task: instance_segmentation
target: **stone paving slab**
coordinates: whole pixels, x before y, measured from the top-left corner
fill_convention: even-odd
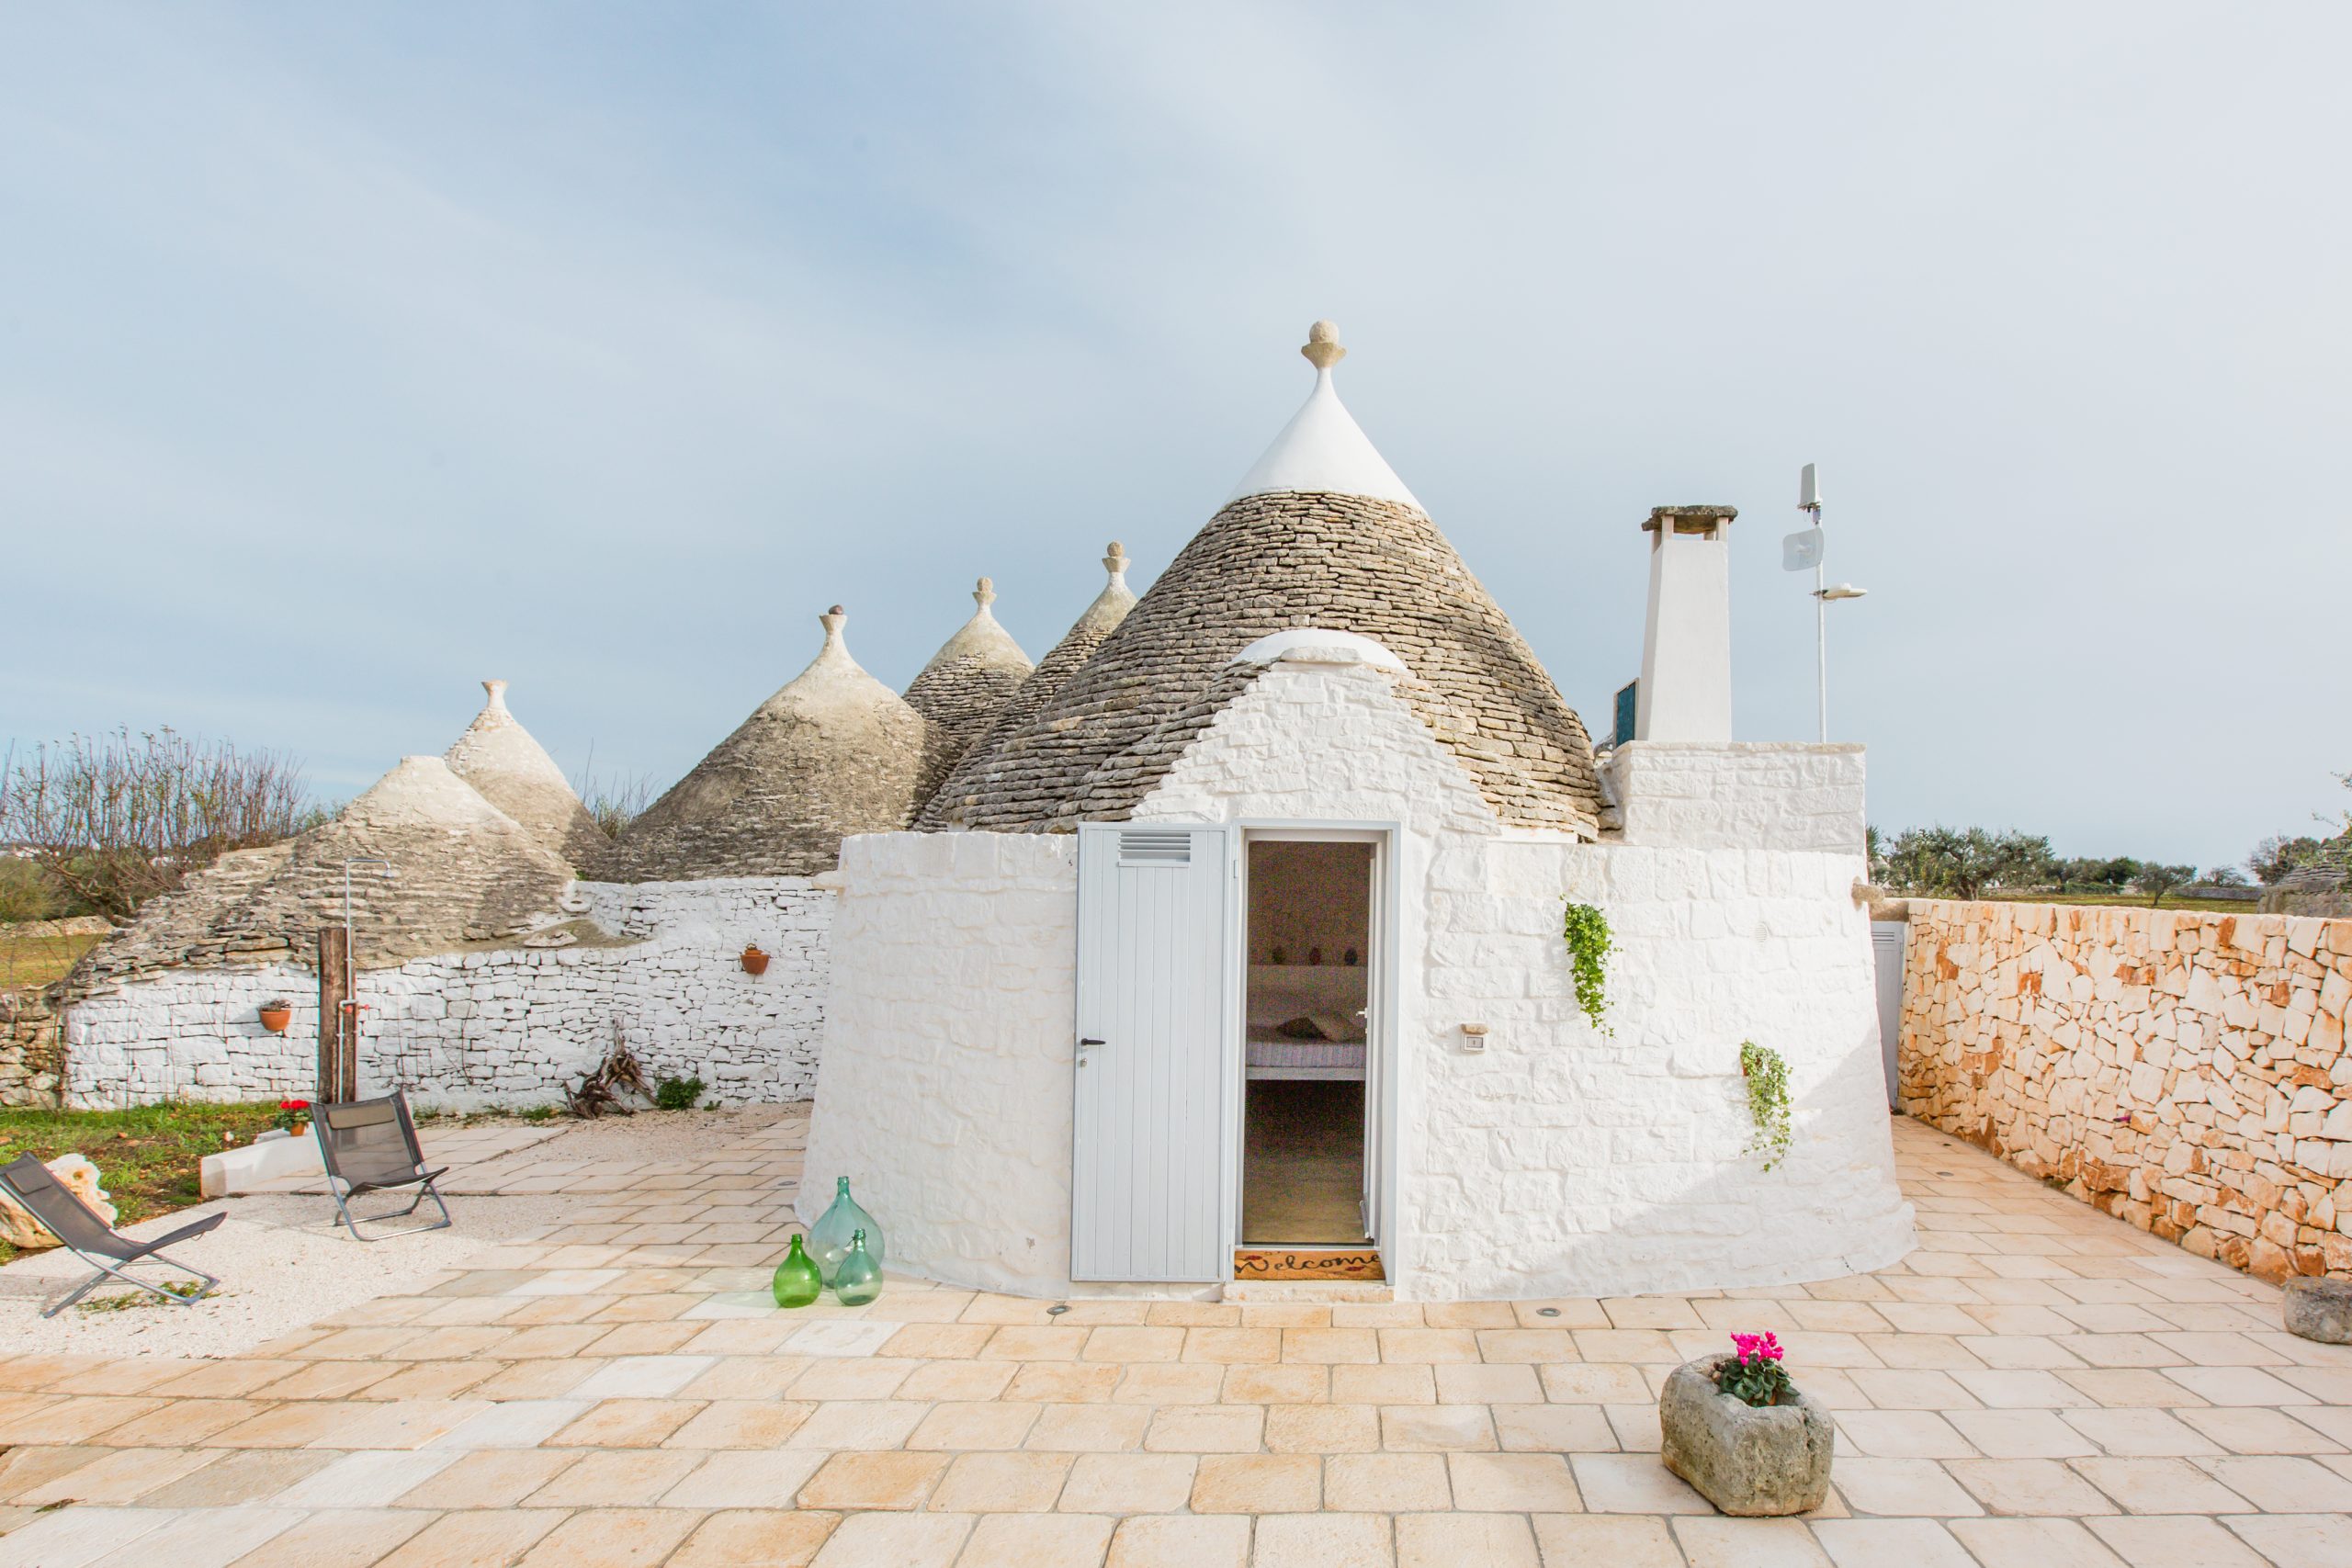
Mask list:
[[[157,1563],[809,1565],[1389,1565],[1944,1568],[2352,1563],[2352,1351],[2286,1336],[2277,1290],[2154,1240],[1916,1122],[1894,1124],[1903,1186],[1919,1210],[1922,1249],[1889,1270],[1805,1285],[1641,1298],[1500,1303],[1079,1301],[1067,1308],[898,1280],[868,1307],[775,1311],[763,1285],[789,1232],[806,1124],[789,1117],[718,1141],[704,1161],[539,1160],[526,1147],[485,1156],[508,1190],[589,1192],[567,1223],[506,1244],[417,1293],[369,1301],[231,1361],[0,1358],[0,1566]],[[1731,1327],[1780,1332],[1798,1378],[1840,1421],[1830,1502],[1800,1520],[1724,1519],[1658,1463],[1655,1394],[1674,1364],[1721,1347]]]

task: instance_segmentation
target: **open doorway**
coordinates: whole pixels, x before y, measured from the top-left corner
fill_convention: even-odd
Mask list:
[[[1374,843],[1252,838],[1248,843],[1247,972],[1240,1241],[1246,1247],[1362,1247],[1371,1238],[1367,1188],[1366,1096],[1372,1066]]]

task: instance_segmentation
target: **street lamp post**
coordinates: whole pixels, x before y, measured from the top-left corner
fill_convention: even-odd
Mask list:
[[[1819,741],[1827,743],[1826,613],[1827,603],[1862,598],[1867,592],[1849,583],[1828,584],[1826,581],[1826,539],[1821,522],[1822,502],[1815,464],[1807,463],[1801,471],[1799,509],[1808,514],[1811,526],[1784,537],[1784,570],[1800,570],[1811,567],[1816,581],[1812,595],[1816,601],[1816,698]]]

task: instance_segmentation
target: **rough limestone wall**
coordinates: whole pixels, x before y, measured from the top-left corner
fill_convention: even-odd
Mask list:
[[[849,1175],[858,1200],[885,1227],[889,1266],[955,1283],[1046,1297],[1068,1292],[1076,931],[1075,836],[897,833],[850,838],[842,845],[829,1031],[799,1202],[803,1219],[813,1224],[832,1199],[837,1176]]]
[[[76,1108],[117,1107],[176,1100],[232,1101],[312,1095],[316,1088],[317,983],[314,974],[283,963],[253,966],[157,970],[69,1005],[63,1024],[67,1102]],[[283,998],[293,1005],[293,1017],[283,1037],[266,1031],[256,1015],[263,1001]]]
[[[61,1102],[63,1085],[63,1059],[59,1016],[37,991],[0,991],[0,1107],[57,1107]]]
[[[2291,1273],[2352,1275],[2352,1057],[2345,1050],[2346,1010],[2352,998],[2352,921],[2091,907],[1911,900],[1899,1070],[1903,1109],[2155,1234],[2273,1280]]]
[[[1910,1213],[1894,1186],[1872,992],[1867,915],[1850,896],[1860,875],[1860,755],[1857,748],[1653,747],[1676,755],[1678,779],[1710,778],[1739,802],[1738,830],[1767,842],[1853,845],[1852,852],[1576,842],[1550,835],[1504,832],[1465,776],[1374,668],[1288,662],[1270,668],[1170,771],[1136,818],[1388,820],[1400,824],[1397,1043],[1398,1220],[1386,1242],[1396,1291],[1406,1299],[1595,1294],[1790,1282],[1883,1266],[1914,1247]],[[1791,1068],[1798,1141],[1790,1161],[1768,1174],[1742,1154],[1749,1138],[1738,1045],[1749,1037],[1781,1051]],[[1601,907],[1622,948],[1611,967],[1611,1035],[1583,1021],[1560,929],[1565,897]],[[1623,797],[1631,825],[1707,839],[1718,821],[1658,810],[1635,793]],[[1487,1050],[1468,1051],[1464,1023],[1487,1024]],[[1786,801],[1786,822],[1765,809],[1775,797]]]
[[[1629,842],[1702,848],[1807,851],[1862,855],[1865,818],[1864,754],[1861,746],[1799,743],[1636,741],[1619,746],[1611,755],[1606,770],[1622,805],[1623,839]]]
[[[630,941],[628,945],[500,949],[436,955],[360,975],[362,1087],[405,1089],[419,1103],[458,1109],[552,1104],[604,1056],[618,1030],[651,1078],[701,1077],[708,1097],[729,1104],[808,1099],[821,1043],[832,895],[804,877],[769,877],[663,884],[575,886],[568,910]],[[180,1099],[231,1100],[308,1095],[315,1089],[316,977],[311,971],[284,965],[164,971],[75,1004],[65,1023],[70,1100],[77,1105],[114,1105]],[[260,1002],[281,996],[296,1005],[285,1036],[270,1034],[256,1018]],[[773,956],[762,977],[742,971],[739,954],[753,942]]]

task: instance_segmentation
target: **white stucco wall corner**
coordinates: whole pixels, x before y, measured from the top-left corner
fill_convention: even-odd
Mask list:
[[[1026,1295],[1068,1294],[1070,1146],[1069,1121],[1076,938],[1076,839],[1069,834],[870,834],[845,841],[823,1065],[820,1068],[799,1213],[810,1224],[824,1212],[842,1174],[885,1231],[891,1267],[948,1282]]]

